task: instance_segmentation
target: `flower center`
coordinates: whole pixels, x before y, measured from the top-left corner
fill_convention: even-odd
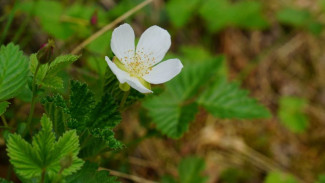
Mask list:
[[[124,60],[126,70],[127,70],[131,77],[136,77],[141,78],[152,70],[152,66],[154,65],[155,61],[154,57],[151,56],[152,54],[153,53],[147,54],[142,50],[144,49],[139,49],[141,50],[137,50],[134,55],[129,57],[125,56],[123,60]],[[128,50],[128,53],[131,53],[125,55],[133,55],[131,54],[135,52],[132,50]]]

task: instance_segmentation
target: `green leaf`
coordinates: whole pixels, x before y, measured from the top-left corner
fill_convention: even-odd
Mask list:
[[[88,89],[88,86],[77,81],[71,81],[70,100],[66,103],[63,98],[63,97],[59,95],[48,97],[42,101],[43,104],[47,113],[53,121],[54,129],[57,134],[61,134],[68,128],[77,130],[78,134],[82,134],[80,140],[83,145],[81,151],[82,157],[86,157],[96,155],[93,152],[99,153],[100,151],[108,149],[117,149],[122,147],[122,144],[114,138],[113,128],[120,122],[121,118],[118,106],[113,98],[110,94],[105,94],[100,101],[96,103],[93,92]]]
[[[87,85],[76,81],[71,81],[71,90],[70,101],[69,110],[72,117],[73,118],[78,121],[79,125],[84,126],[85,126],[85,124],[89,119],[89,115],[95,104],[94,94],[89,90]]]
[[[27,82],[28,68],[28,61],[27,57],[24,56],[22,51],[20,51],[18,46],[17,46],[12,43],[11,43],[6,46],[1,45],[0,50],[0,101],[3,101],[14,97],[19,91]]]
[[[229,26],[236,26],[242,28],[246,28],[263,29],[267,27],[269,23],[265,19],[262,13],[262,5],[260,2],[250,1],[239,1],[235,3],[231,3],[227,0],[207,0],[199,10],[200,15],[206,21],[208,29],[212,32],[219,31]]]
[[[48,64],[41,64],[36,76],[36,82],[37,84],[47,88],[58,89],[62,89],[63,87],[63,82],[62,78],[58,77],[58,72],[62,71],[65,67],[79,59],[79,56],[73,55],[62,55],[57,57],[56,57],[54,61]],[[37,58],[35,53],[30,56],[30,68],[31,72],[34,76],[38,64],[38,62]]]
[[[172,138],[178,138],[182,136],[188,129],[190,121],[193,121],[198,109],[197,105],[195,103],[191,103],[186,105],[179,105],[178,99],[169,93],[164,93],[159,96],[145,101],[142,105],[149,111],[149,115],[153,120],[153,122],[157,125],[156,127],[164,134]]]
[[[56,96],[48,97],[47,97],[42,100],[42,104],[43,104],[47,115],[48,115],[51,120],[53,124],[53,128],[55,133],[59,136],[61,136],[67,129],[68,124],[67,124],[70,119],[70,115],[67,108],[68,108],[62,96],[60,95],[54,95]]]
[[[296,178],[292,176],[292,175],[276,171],[272,171],[274,172],[269,172],[265,180],[264,179],[264,183],[298,183],[299,181],[295,179]]]
[[[198,0],[171,0],[167,2],[167,6],[166,9],[171,21],[175,27],[181,27],[185,25],[194,14],[195,11],[197,6],[200,1]]]
[[[266,118],[270,117],[269,111],[255,100],[247,96],[248,95],[248,91],[240,89],[237,83],[228,83],[223,79],[219,79],[210,87],[199,97],[198,102],[201,105],[205,108],[216,117],[225,118],[251,119],[258,118]]]
[[[182,161],[180,163],[178,168],[179,174],[180,183],[202,183],[207,182],[207,177],[201,176],[201,172],[205,169],[205,164],[203,159],[196,157],[189,157],[182,159]]]
[[[25,141],[21,136],[17,134],[11,134],[8,140],[8,145],[7,149],[11,164],[14,166],[16,173],[24,179],[28,179],[35,178],[40,179],[42,172],[45,171],[48,178],[52,180],[57,176],[60,171],[62,171],[62,175],[65,176],[69,175],[75,172],[80,169],[84,162],[80,159],[77,156],[79,152],[79,140],[75,130],[71,130],[66,132],[62,135],[56,143],[55,139],[55,135],[52,131],[52,123],[49,118],[44,114],[41,120],[41,124],[42,128],[39,133],[34,136],[31,144]],[[66,167],[62,167],[62,162],[66,156],[71,157],[71,163]]]
[[[97,171],[98,167],[99,166],[95,163],[91,163],[87,161],[84,165],[81,170],[80,170],[76,173],[66,178],[66,182],[69,183],[113,183],[118,183],[117,178],[109,175],[109,172],[104,170],[100,171]]]
[[[280,98],[279,104],[278,115],[282,124],[286,127],[291,131],[295,133],[299,133],[303,132],[307,129],[308,125],[308,117],[304,114],[304,110],[306,106],[307,102],[303,99],[295,97],[288,97],[285,96]]]
[[[0,116],[4,114],[9,106],[10,103],[6,101],[2,102],[0,102]]]
[[[325,183],[325,174],[320,174],[318,177],[316,182],[314,183]]]
[[[144,101],[143,105],[148,111],[150,116],[153,120],[159,130],[164,134],[172,138],[179,138],[188,130],[189,124],[194,119],[198,109],[197,103],[194,103],[195,100],[190,100],[198,93],[200,88],[204,87],[217,72],[222,61],[222,57],[220,57],[211,61],[198,64],[193,64],[185,66],[181,73],[175,78],[171,81],[166,84],[166,91],[160,95],[155,97],[148,98]]]
[[[277,18],[279,22],[290,25],[299,27],[304,26],[308,24],[311,18],[311,17],[310,13],[306,10],[301,10],[290,8],[285,8],[277,12],[276,17]]]
[[[202,86],[208,82],[211,78],[213,76],[219,71],[220,66],[223,61],[223,57],[217,57],[217,58],[198,64],[185,65],[184,69],[181,72],[181,73],[172,80],[166,83],[166,87],[168,92],[172,95],[174,96],[177,101],[184,101],[194,96]]]
[[[35,14],[40,20],[41,25],[44,30],[56,38],[65,40],[66,39],[73,35],[73,31],[68,23],[65,23],[61,21],[61,17],[63,13],[63,7],[61,3],[57,1],[38,1],[35,8]]]

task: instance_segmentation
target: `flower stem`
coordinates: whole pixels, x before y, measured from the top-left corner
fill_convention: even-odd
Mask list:
[[[43,168],[42,171],[40,182],[40,183],[44,183],[46,170],[47,169]]]
[[[120,104],[120,108],[121,110],[124,106],[128,96],[130,92],[130,90],[129,90],[125,92],[124,93],[124,94]]]
[[[155,0],[146,0],[136,6],[119,17],[110,23],[105,26],[94,34],[81,43],[73,50],[72,50],[71,54],[77,54],[85,47],[93,41],[95,40],[103,34],[114,27],[121,22],[126,19],[133,14],[153,1]]]
[[[9,127],[7,122],[4,116],[5,115],[1,115],[1,118],[5,127]]]
[[[24,131],[23,135],[25,135],[28,129],[31,133],[32,129],[32,122],[33,114],[35,109],[35,105],[37,96],[37,89],[36,80],[37,74],[41,65],[39,62],[38,64],[35,71],[32,83],[32,99],[31,104],[30,111],[27,122],[27,126],[25,130]]]

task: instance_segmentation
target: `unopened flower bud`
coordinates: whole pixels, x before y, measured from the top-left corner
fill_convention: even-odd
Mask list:
[[[44,44],[37,53],[37,58],[40,64],[44,64],[49,63],[52,61],[53,61],[54,57],[54,52],[53,54],[54,50],[55,44],[53,40],[48,40],[48,43]]]
[[[60,163],[61,169],[65,169],[70,167],[72,164],[72,160],[73,162],[72,158],[72,154],[69,154],[65,156],[60,160]]]
[[[92,15],[90,21],[91,25],[92,25],[96,26],[98,22],[98,14],[97,9]]]

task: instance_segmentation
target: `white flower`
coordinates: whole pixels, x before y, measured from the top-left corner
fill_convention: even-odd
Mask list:
[[[122,24],[113,31],[111,42],[111,48],[117,59],[113,59],[113,63],[106,55],[105,59],[113,73],[114,73],[121,84],[126,83],[135,89],[142,93],[152,93],[150,84],[160,84],[170,80],[180,73],[183,66],[179,59],[171,59],[161,62],[171,45],[171,41],[169,33],[165,30],[157,26],[153,26],[147,29],[141,36],[136,48],[135,47],[135,35],[132,27],[128,24]]]

